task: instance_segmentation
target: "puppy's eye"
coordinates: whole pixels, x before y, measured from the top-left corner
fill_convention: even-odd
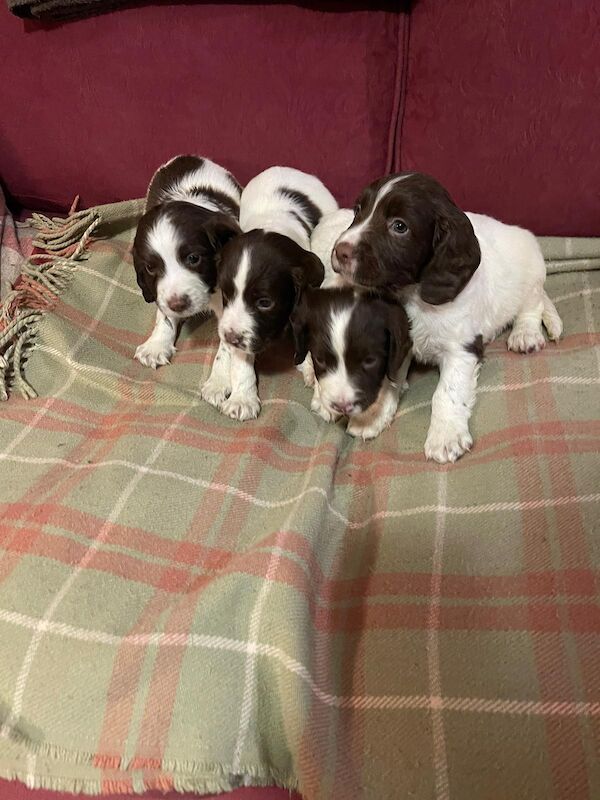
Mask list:
[[[145,269],[150,275],[154,275],[156,271],[155,267],[152,265],[147,263],[144,265]]]
[[[200,264],[201,258],[200,254],[196,253],[190,253],[186,256],[185,261],[186,265],[192,267],[196,267]]]
[[[263,311],[270,311],[274,306],[274,302],[271,298],[265,297],[261,297],[256,302],[256,306],[258,310]]]
[[[354,207],[353,211],[355,216],[356,216],[360,213],[361,209],[361,207],[360,203],[357,203]]]
[[[321,358],[312,354],[312,357],[314,365],[320,369],[325,369],[326,364],[325,363],[324,359]]]
[[[391,224],[390,227],[393,232],[397,234],[404,234],[408,231],[408,227],[404,221],[399,219],[394,219]]]
[[[363,369],[368,370],[372,369],[378,364],[378,359],[374,356],[369,356],[362,361],[362,365]]]

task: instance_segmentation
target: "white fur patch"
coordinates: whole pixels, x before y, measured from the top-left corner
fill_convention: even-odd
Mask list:
[[[286,235],[302,247],[308,250],[310,246],[309,235],[303,225],[290,211],[298,210],[292,200],[281,195],[280,189],[284,188],[304,194],[315,204],[322,214],[328,214],[338,209],[337,203],[329,191],[317,177],[292,168],[276,166],[268,169],[253,178],[243,190],[240,208],[240,227],[246,232],[258,228]]]
[[[162,215],[148,233],[148,243],[162,259],[164,263],[164,274],[158,279],[156,288],[157,294],[157,304],[167,316],[177,318],[188,317],[207,310],[211,297],[209,288],[199,275],[191,271],[181,264],[177,255],[180,244],[179,234],[168,215]],[[189,307],[182,313],[178,314],[169,309],[168,302],[170,298],[182,296],[186,294],[190,301]]]
[[[201,167],[183,174],[164,194],[166,199],[185,201],[202,207],[212,211],[224,211],[221,207],[210,198],[210,190],[214,189],[224,193],[239,205],[241,194],[232,181],[227,170],[215,163],[205,158]],[[191,193],[192,189],[206,188],[208,195]]]
[[[332,350],[336,357],[337,364],[335,370],[323,374],[319,379],[320,400],[330,412],[333,404],[341,406],[356,402],[356,390],[351,381],[346,368],[345,358],[347,331],[354,306],[332,313],[329,323],[329,337]]]
[[[249,345],[255,333],[255,321],[244,299],[244,293],[248,280],[251,264],[251,253],[249,249],[245,248],[238,264],[238,269],[234,281],[234,294],[223,311],[219,324],[219,335],[224,341],[227,333],[231,333],[246,340]]]

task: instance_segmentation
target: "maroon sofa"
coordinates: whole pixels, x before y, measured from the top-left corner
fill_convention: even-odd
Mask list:
[[[532,228],[537,234],[600,235],[600,57],[599,52],[600,6],[596,0],[486,0],[419,0],[409,3],[191,4],[138,6],[75,22],[47,24],[21,21],[0,8],[0,50],[3,66],[0,142],[0,175],[13,204],[32,209],[65,211],[78,193],[83,207],[143,195],[152,170],[177,152],[205,153],[229,167],[242,182],[271,163],[287,164],[317,173],[345,205],[351,203],[364,184],[391,170],[428,170],[444,183],[461,206]],[[2,800],[25,800],[36,793],[0,781]],[[256,789],[230,795],[249,800],[262,796]],[[264,797],[289,797],[289,793],[273,790]]]

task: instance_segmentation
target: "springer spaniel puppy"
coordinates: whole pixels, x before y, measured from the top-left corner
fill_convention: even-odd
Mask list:
[[[336,421],[342,416],[348,417],[347,431],[350,435],[367,440],[375,438],[393,421],[410,362],[409,322],[402,305],[390,297],[387,301],[378,295],[353,288],[335,287],[305,291],[292,318],[295,347],[295,362],[302,365],[306,384],[315,388],[310,408],[327,422]]]
[[[154,368],[168,363],[175,352],[175,342],[179,323],[186,318],[220,307],[220,299],[216,287],[216,254],[226,241],[240,232],[238,222],[241,187],[227,170],[207,159],[194,156],[178,156],[160,168],[153,177],[148,190],[144,214],[138,225],[132,251],[137,281],[147,303],[157,303],[156,322],[152,334],[135,352],[135,358],[145,365]]]
[[[355,206],[353,223],[338,238],[331,257],[334,270],[359,285],[401,291],[410,322],[414,354],[419,361],[439,365],[440,379],[432,400],[432,417],[425,445],[425,456],[441,463],[454,462],[473,445],[468,425],[475,399],[477,378],[484,345],[512,323],[507,345],[510,350],[525,353],[542,349],[545,344],[542,322],[552,340],[560,338],[563,324],[553,304],[544,291],[545,262],[533,233],[480,214],[464,213],[454,203],[446,190],[434,178],[414,172],[384,177],[366,188]]]
[[[260,411],[254,363],[256,355],[284,333],[301,291],[308,286],[320,286],[324,273],[322,262],[310,250],[310,235],[323,214],[337,209],[337,202],[317,177],[290,168],[271,167],[251,180],[242,193],[240,209],[240,225],[244,233],[224,245],[219,257],[218,280],[222,295],[223,307],[218,326],[220,343],[210,376],[202,391],[203,398],[229,417],[242,421],[256,418]]]

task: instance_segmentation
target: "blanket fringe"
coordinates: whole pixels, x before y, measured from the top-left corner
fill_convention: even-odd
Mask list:
[[[35,339],[39,322],[44,312],[54,305],[60,292],[66,287],[76,269],[77,262],[84,258],[93,233],[101,222],[101,214],[97,208],[75,212],[77,197],[66,218],[49,218],[37,213],[32,215],[31,223],[38,233],[33,245],[39,251],[30,256],[24,268],[0,308],[0,400],[6,400],[14,388],[26,399],[37,397],[35,390],[26,380],[23,372],[28,352]]]

